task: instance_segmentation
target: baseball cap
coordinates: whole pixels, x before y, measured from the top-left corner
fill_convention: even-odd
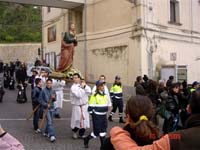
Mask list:
[[[193,87],[199,84],[199,82],[195,81],[192,83],[192,87]]]
[[[115,80],[120,79],[122,78],[118,75],[116,75],[115,78]]]
[[[96,86],[99,86],[105,83],[105,82],[101,80],[97,80],[99,81],[96,81]]]

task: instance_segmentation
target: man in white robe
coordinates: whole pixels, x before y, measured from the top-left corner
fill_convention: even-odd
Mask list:
[[[56,101],[54,103],[55,110],[54,114],[55,118],[61,118],[60,115],[60,110],[62,109],[63,105],[63,90],[65,85],[65,81],[63,80],[59,80],[53,79],[53,90],[55,90],[56,94]]]
[[[73,75],[73,79],[74,83],[71,88],[70,91],[70,98],[72,106],[71,126],[73,133],[73,138],[75,139],[79,138],[78,137],[77,133],[79,132],[79,137],[82,138],[84,137],[85,129],[86,129],[90,127],[89,114],[87,108],[88,110],[88,100],[91,93],[91,88],[87,85],[86,85],[85,81],[81,81],[80,75],[77,73],[76,73]]]

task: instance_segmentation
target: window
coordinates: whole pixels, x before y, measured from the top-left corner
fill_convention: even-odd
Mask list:
[[[183,65],[178,65],[177,68],[177,74],[178,82],[181,82],[182,84],[183,81],[187,81],[187,66]]]
[[[179,14],[179,2],[176,0],[170,0],[170,23],[180,23]]]
[[[47,13],[50,13],[51,11],[51,7],[47,7]]]
[[[82,33],[83,33],[83,7],[78,7],[78,8],[70,10],[69,13],[69,23],[75,23],[76,27],[76,32],[77,34]]]

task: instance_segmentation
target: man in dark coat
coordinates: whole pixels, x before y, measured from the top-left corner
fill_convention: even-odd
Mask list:
[[[179,110],[180,108],[178,96],[180,88],[179,84],[177,83],[173,83],[171,86],[165,106],[167,111],[171,114],[170,118],[166,118],[164,122],[163,129],[163,130],[165,134],[169,132],[176,131],[177,127],[178,127],[179,119]]]
[[[19,71],[18,69],[16,73],[16,77],[18,84],[22,83],[20,84],[24,84],[27,78],[26,68],[21,66],[19,69]]]
[[[169,79],[167,81],[166,86],[169,90],[170,88],[171,87],[174,80],[174,76],[169,76]]]
[[[200,88],[199,88],[194,92],[193,91],[192,95],[191,99],[187,108],[187,110],[190,114],[190,117],[186,120],[184,130],[176,131],[178,132],[173,133],[174,135],[178,134],[180,135],[180,139],[177,140],[173,139],[170,140],[170,149],[173,150],[187,150],[189,149],[196,150],[200,149],[200,141],[199,143],[200,135],[200,97]]]

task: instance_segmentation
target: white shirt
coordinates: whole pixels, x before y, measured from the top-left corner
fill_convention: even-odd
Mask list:
[[[76,105],[83,105],[88,103],[88,100],[91,93],[91,88],[87,85],[84,87],[86,88],[82,88],[80,84],[76,84],[74,83],[71,88],[70,91],[70,96],[71,104]]]
[[[63,91],[65,85],[65,81],[63,80],[59,80],[53,79],[53,89],[56,91]]]

